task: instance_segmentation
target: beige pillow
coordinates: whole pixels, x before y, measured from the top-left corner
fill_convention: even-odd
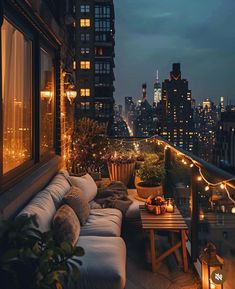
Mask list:
[[[80,177],[78,177],[70,176],[69,179],[73,186],[77,187],[83,191],[88,200],[89,203],[91,201],[96,197],[97,193],[97,186],[95,182],[92,177],[88,174],[85,175]]]
[[[90,207],[87,198],[84,193],[83,191],[78,188],[74,187],[71,187],[70,191],[64,196],[63,201],[64,203],[68,205],[73,209],[77,216],[82,226],[83,225],[86,223],[90,213]]]
[[[73,210],[72,208],[67,205],[63,205],[57,210],[55,215],[53,219],[53,233],[55,240],[59,243],[66,241],[75,246],[77,242],[79,237],[80,231],[80,223],[77,216]]]

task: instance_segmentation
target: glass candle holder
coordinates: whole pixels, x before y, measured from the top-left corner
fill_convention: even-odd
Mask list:
[[[170,198],[166,200],[166,212],[171,213],[175,212],[174,211],[174,200]]]

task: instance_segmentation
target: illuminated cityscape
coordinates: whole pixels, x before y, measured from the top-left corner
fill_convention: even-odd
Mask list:
[[[234,63],[234,1],[228,0],[225,4],[218,0],[208,1],[99,0],[0,0],[0,258],[0,287],[4,289],[157,289],[235,289],[235,105],[233,81]]]

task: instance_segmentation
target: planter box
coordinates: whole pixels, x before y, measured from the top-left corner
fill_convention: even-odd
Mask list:
[[[108,166],[109,176],[111,181],[120,181],[124,183],[127,186],[131,178],[134,174],[135,168],[135,162],[123,163],[118,163],[108,162]]]
[[[163,193],[163,188],[162,186],[148,187],[140,186],[139,183],[141,182],[140,178],[136,176],[135,179],[135,186],[137,190],[137,193],[140,198],[147,199],[149,196],[154,195],[160,195],[160,197]]]

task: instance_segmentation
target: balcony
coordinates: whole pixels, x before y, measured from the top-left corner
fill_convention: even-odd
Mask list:
[[[127,285],[126,289],[143,288],[156,288],[156,284],[161,288],[200,288],[202,273],[202,254],[207,244],[212,241],[216,247],[218,256],[222,257],[224,261],[223,269],[226,274],[226,280],[223,286],[227,289],[233,288],[234,279],[232,270],[235,260],[235,198],[234,189],[235,187],[234,176],[208,163],[188,152],[176,147],[159,136],[146,139],[141,138],[109,139],[107,145],[107,152],[114,155],[119,151],[124,156],[133,154],[137,157],[136,168],[137,170],[143,155],[147,153],[158,156],[164,160],[165,176],[163,183],[163,193],[165,197],[173,198],[188,227],[187,236],[187,250],[190,264],[188,273],[184,273],[182,269],[182,259],[179,249],[175,255],[168,256],[157,268],[156,273],[153,274],[150,269],[151,267],[146,256],[146,240],[140,227],[129,228],[124,232],[124,236],[127,246]],[[106,162],[102,163],[102,158],[94,156],[93,164],[95,169],[102,171],[102,177],[105,181],[109,176]],[[128,183],[128,187],[129,197],[134,201],[143,204],[141,198],[137,196],[134,177],[132,177]],[[158,243],[157,252],[161,252],[165,249],[169,248],[168,235],[161,232],[157,235]],[[70,163],[70,169],[76,173],[76,164],[73,168]],[[222,288],[212,283],[210,288]]]

